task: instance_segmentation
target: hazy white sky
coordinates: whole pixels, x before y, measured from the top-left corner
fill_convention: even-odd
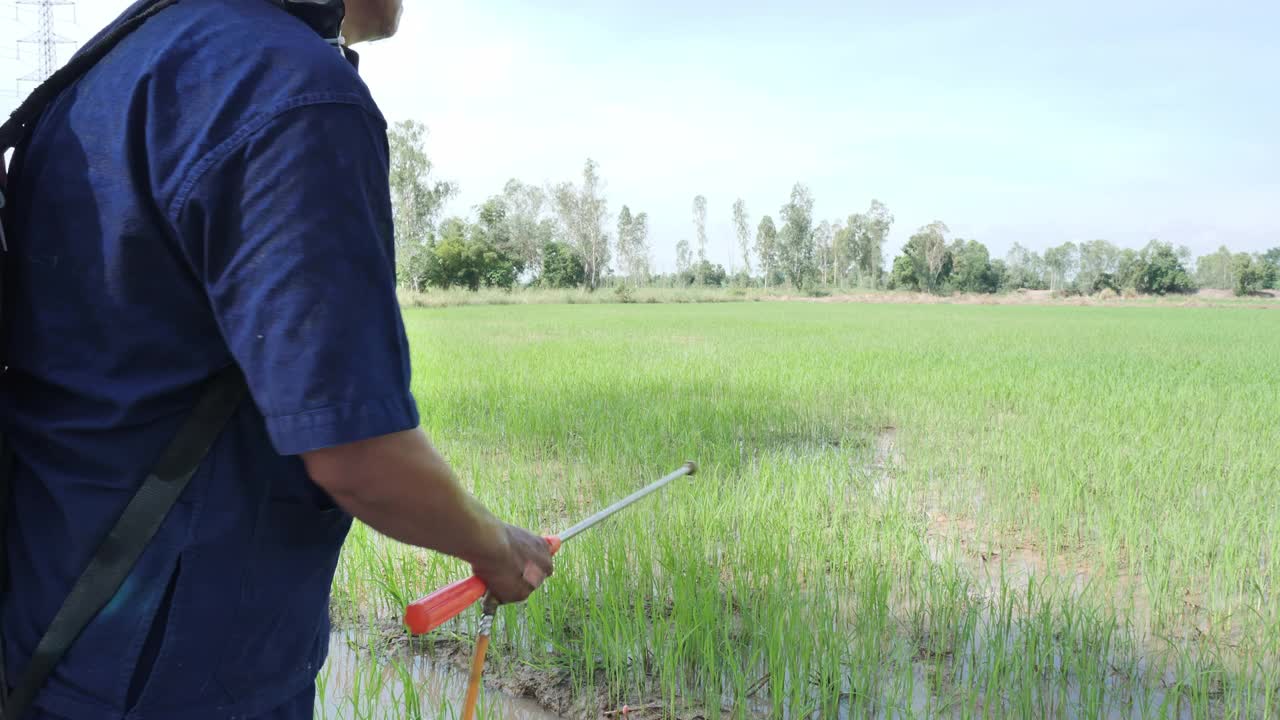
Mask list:
[[[407,0],[400,36],[362,47],[362,73],[389,119],[418,118],[430,128],[429,149],[440,175],[459,183],[462,193],[449,210],[462,215],[513,177],[535,183],[577,178],[586,156],[599,161],[613,213],[624,203],[650,214],[651,244],[659,267],[671,268],[677,239],[694,239],[691,204],[696,193],[708,196],[711,259],[728,264],[733,200],[745,199],[754,225],[765,213],[776,216],[796,180],[811,185],[819,218],[836,221],[880,198],[897,218],[889,244],[893,253],[917,227],[939,218],[957,235],[982,240],[999,256],[1015,241],[1034,248],[1101,237],[1134,247],[1155,236],[1207,253],[1221,244],[1252,252],[1280,244],[1280,102],[1275,86],[1280,59],[1280,3],[1114,2],[859,2],[852,0],[657,0],[646,2],[548,0],[475,2]],[[75,25],[70,11],[60,11],[58,32],[81,42],[129,4],[123,0],[79,0]],[[15,14],[10,0],[0,11],[0,47],[34,27],[29,11]],[[0,76],[18,76],[30,64],[0,60]],[[5,112],[16,100],[12,93],[0,101]]]

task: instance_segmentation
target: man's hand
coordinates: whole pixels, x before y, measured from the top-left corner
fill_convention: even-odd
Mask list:
[[[549,545],[543,538],[498,520],[473,497],[461,488],[445,461],[437,454],[420,428],[303,454],[303,460],[312,479],[345,510],[380,533],[405,543],[434,550],[467,561],[499,602],[522,602],[553,572]]]
[[[505,524],[498,533],[500,537],[493,558],[482,558],[472,562],[473,572],[485,582],[491,594],[501,603],[523,602],[553,571],[552,558],[549,545],[545,539],[513,525]]]

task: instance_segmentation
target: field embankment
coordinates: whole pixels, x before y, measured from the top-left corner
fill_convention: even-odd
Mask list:
[[[448,307],[476,305],[615,304],[681,304],[694,303],[787,301],[825,303],[1027,305],[1207,307],[1247,307],[1280,309],[1280,291],[1268,290],[1250,296],[1238,297],[1228,290],[1203,290],[1187,295],[1152,296],[1104,294],[1088,296],[1059,294],[1044,290],[1023,290],[998,294],[959,293],[948,295],[936,295],[918,292],[824,289],[800,292],[783,288],[665,288],[647,287],[620,289],[613,287],[592,291],[581,289],[524,289],[510,290],[483,289],[475,292],[461,289],[431,290],[427,292],[399,291],[401,304],[406,307]]]

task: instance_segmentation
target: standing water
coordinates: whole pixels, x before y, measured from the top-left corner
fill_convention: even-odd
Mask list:
[[[451,666],[407,653],[385,658],[372,655],[348,634],[334,633],[330,638],[329,658],[317,677],[317,698],[315,716],[318,720],[416,720],[428,718],[452,719],[460,717],[467,684],[467,676]],[[548,711],[532,701],[510,697],[497,690],[484,688],[476,714],[478,719],[507,718],[514,720],[561,720],[559,716]]]

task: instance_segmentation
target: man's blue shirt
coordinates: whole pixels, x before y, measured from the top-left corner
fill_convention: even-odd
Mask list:
[[[79,638],[38,699],[41,708],[66,717],[222,718],[258,715],[294,697],[310,683],[326,657],[330,582],[351,519],[308,479],[298,453],[415,427],[419,418],[410,390],[409,354],[396,296],[386,123],[351,63],[307,26],[266,0],[183,0],[150,20],[50,107],[11,168],[5,298],[7,371],[0,409],[16,458],[7,542],[10,577],[2,615],[9,680],[20,671],[79,573],[197,397],[203,381],[230,362],[243,369],[251,397],[225,431],[118,595]]]

